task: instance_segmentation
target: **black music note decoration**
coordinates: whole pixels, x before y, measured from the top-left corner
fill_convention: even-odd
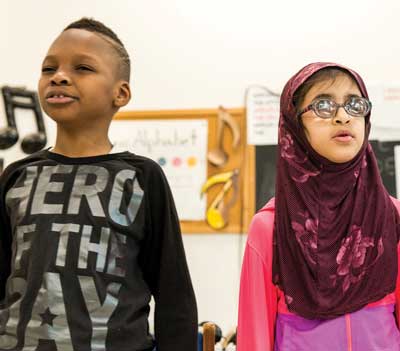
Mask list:
[[[22,150],[27,154],[31,154],[42,149],[47,144],[47,139],[43,117],[38,98],[36,92],[27,90],[22,88],[16,88],[4,86],[1,89],[4,101],[8,127],[4,128],[0,130],[0,149],[7,149],[13,146],[19,139],[19,135],[16,124],[15,115],[15,109],[18,108],[31,110],[34,112],[38,130],[37,132],[29,134],[22,139],[21,146]],[[29,101],[20,100],[22,98]]]

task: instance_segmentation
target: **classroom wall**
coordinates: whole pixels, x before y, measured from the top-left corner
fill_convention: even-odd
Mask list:
[[[95,0],[58,2],[47,0],[29,1],[1,0],[0,5],[0,45],[1,51],[0,84],[21,85],[35,90],[40,70],[40,65],[49,45],[64,26],[82,16],[91,16],[103,21],[116,31],[127,47],[133,62],[132,84],[134,97],[126,110],[160,109],[214,108],[221,104],[227,107],[243,107],[245,88],[251,84],[262,84],[278,92],[291,75],[307,63],[320,60],[341,62],[359,71],[368,84],[372,82],[400,82],[400,43],[398,39],[400,4],[398,0],[379,1],[375,0],[354,1],[338,0],[324,4],[317,0],[289,1],[245,0],[181,0],[155,1],[123,0],[115,1]],[[198,302],[200,320],[210,319],[218,323],[226,333],[236,322],[240,267],[246,236],[230,234],[217,235],[191,234],[183,237]],[[23,156],[17,145],[5,153],[8,162]],[[23,130],[32,130],[34,126],[32,118],[25,118],[18,126]],[[50,136],[49,145],[54,141],[54,124],[46,118]],[[0,125],[5,123],[4,112],[0,103]]]

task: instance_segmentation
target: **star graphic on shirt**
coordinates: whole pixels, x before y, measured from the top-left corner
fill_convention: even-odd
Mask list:
[[[38,314],[41,316],[42,320],[41,326],[42,325],[47,324],[51,326],[53,326],[53,320],[58,316],[56,315],[51,313],[50,309],[48,306],[44,313]]]

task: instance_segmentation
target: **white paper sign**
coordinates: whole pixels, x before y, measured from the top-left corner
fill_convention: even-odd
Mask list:
[[[159,163],[166,175],[172,191],[180,220],[205,220],[206,198],[200,199],[201,187],[206,180],[207,172],[208,121],[204,120],[198,120],[114,120],[111,124],[109,135],[112,142],[115,146],[117,151],[129,151],[136,154],[148,157]]]
[[[391,82],[393,83],[378,83],[372,84],[368,87],[369,97],[372,103],[371,120],[371,124],[372,128],[371,132],[370,139],[377,139],[383,141],[395,141],[399,139],[400,133],[400,83]]]
[[[247,89],[246,96],[247,131],[247,143],[253,145],[275,145],[277,144],[280,101],[280,97],[276,94],[272,93],[268,88],[261,86],[252,86]]]

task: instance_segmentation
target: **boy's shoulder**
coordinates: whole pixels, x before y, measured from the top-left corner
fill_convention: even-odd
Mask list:
[[[169,187],[167,179],[162,166],[156,161],[145,156],[135,154],[128,151],[119,155],[118,158],[119,161],[128,165],[136,170],[139,178],[139,183],[146,182],[146,188],[155,192],[159,191],[160,188]]]
[[[46,150],[41,150],[11,163],[8,165],[0,175],[0,181],[3,181],[8,178],[16,171],[19,169],[24,168],[29,165],[37,162],[42,160],[46,158],[45,155]]]
[[[128,151],[125,152],[121,153],[120,153],[118,158],[121,162],[125,162],[130,165],[136,167],[134,168],[139,168],[149,172],[162,174],[164,173],[159,163],[150,158],[145,156],[132,153]],[[117,155],[119,154],[114,154]]]
[[[16,179],[23,169],[44,159],[45,159],[45,150],[42,150],[35,153],[13,162],[8,165],[0,175],[0,199],[2,198],[9,188],[13,186],[13,181]]]

